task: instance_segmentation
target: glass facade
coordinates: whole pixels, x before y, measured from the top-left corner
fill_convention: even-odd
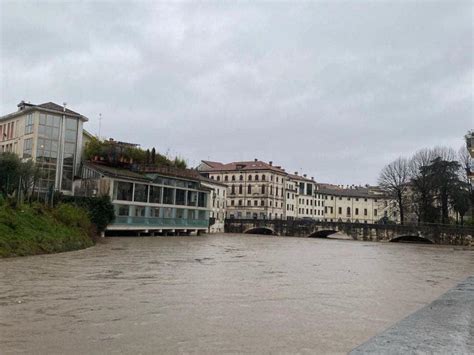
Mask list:
[[[35,158],[36,163],[40,170],[40,176],[38,184],[39,189],[44,191],[58,189],[65,191],[72,191],[72,186],[77,159],[76,155],[78,134],[80,125],[78,118],[62,117],[64,116],[39,112],[37,121],[35,123],[35,115],[31,113],[26,116],[25,121],[25,134],[30,134],[35,132],[35,126],[37,123],[37,136],[24,139],[23,154],[23,158]]]
[[[112,198],[116,212],[116,218],[115,225],[139,226],[145,226],[148,228],[160,228],[164,227],[173,228],[207,228],[209,220],[208,199],[209,192],[203,191],[196,191],[200,186],[196,183],[189,183],[182,180],[165,178],[161,179],[155,178],[153,184],[115,180]],[[165,186],[155,186],[157,181]],[[159,204],[163,206],[155,206]]]
[[[41,113],[39,117],[38,136],[36,150],[36,162],[41,170],[39,185],[40,189],[53,189],[55,185],[58,159],[59,145],[59,134],[61,118],[60,116],[45,114]]]
[[[74,174],[74,167],[76,156],[77,141],[78,123],[78,119],[69,118],[65,118],[64,145],[63,166],[61,188],[63,190],[72,190],[72,185]]]

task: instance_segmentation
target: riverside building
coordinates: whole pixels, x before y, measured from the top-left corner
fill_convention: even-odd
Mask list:
[[[324,203],[324,221],[330,221],[360,223],[376,223],[385,218],[393,222],[399,223],[399,213],[394,200],[384,195],[382,191],[375,187],[363,187],[353,186],[344,188],[335,185],[321,184],[318,187],[317,193],[322,196]]]
[[[56,190],[68,195],[72,194],[73,179],[78,174],[81,160],[83,123],[89,121],[86,117],[63,106],[50,102],[38,105],[31,104],[23,101],[18,104],[18,110],[14,112],[0,117],[0,152],[11,152],[26,160],[30,159],[34,161],[41,171],[37,189],[41,192]]]
[[[215,180],[200,176],[200,179],[203,186],[211,189],[209,200],[210,212],[210,220],[209,233],[224,233],[224,224],[226,216],[226,207],[227,187],[226,185]]]
[[[244,161],[228,163],[224,163],[208,161],[204,161],[198,166],[198,170],[202,175],[218,182],[224,183],[227,187],[227,191],[226,218],[251,219],[285,219],[285,186],[287,178],[287,173],[279,166],[273,166],[272,162],[266,163],[256,159],[253,161]]]
[[[192,232],[203,232],[208,230],[210,211],[209,196],[212,190],[204,186],[196,173],[188,170],[168,168],[156,168],[149,170],[137,172],[93,162],[84,162],[82,172],[82,179],[76,182],[75,191],[76,195],[89,196],[109,195],[114,206],[116,217],[114,222],[107,227],[107,231],[133,231],[141,233],[160,234],[188,234]]]

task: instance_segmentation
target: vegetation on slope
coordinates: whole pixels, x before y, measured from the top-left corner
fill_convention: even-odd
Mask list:
[[[50,210],[39,204],[25,205],[14,208],[5,203],[0,203],[0,257],[19,256],[60,252],[75,250],[92,246],[94,242],[95,230],[85,210],[68,204],[61,204]]]

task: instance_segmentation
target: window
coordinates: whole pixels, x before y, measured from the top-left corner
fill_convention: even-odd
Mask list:
[[[132,201],[133,189],[133,184],[131,183],[126,182],[118,181],[116,185],[116,199],[119,200],[128,201]]]
[[[264,206],[265,205],[264,200],[261,200],[261,206]]]
[[[29,138],[24,140],[23,157],[24,158],[30,158],[32,155],[32,147],[33,139],[31,138]]]
[[[342,214],[342,207],[339,207],[338,210],[338,214]]]
[[[255,181],[258,181],[259,180],[259,176],[257,175],[255,175]]]
[[[220,181],[220,176],[217,176],[217,181]]]
[[[243,175],[240,175],[239,177],[239,181],[243,181]]]
[[[232,175],[232,181],[233,181],[237,180],[235,179],[235,175]]]
[[[264,194],[265,194],[265,185],[262,185],[261,188],[261,193]]]
[[[231,194],[234,195],[235,193],[235,187],[233,184],[231,187]]]
[[[143,184],[135,184],[134,199],[134,201],[139,202],[147,202],[148,192],[148,186]]]
[[[364,214],[366,217],[368,213],[367,209],[364,209]]]
[[[150,186],[149,202],[152,203],[161,203],[160,199],[161,197],[161,192],[162,188],[157,186]]]
[[[249,175],[248,178],[249,181],[252,181],[252,175]]]
[[[250,194],[251,194],[251,189],[252,191],[251,185],[248,185],[247,189],[247,193]]]
[[[249,199],[247,202],[247,206],[251,206],[251,202]]]
[[[377,209],[374,209],[374,216],[377,216]]]
[[[30,114],[28,114],[25,122],[25,134],[28,134],[33,133],[33,124],[34,126],[33,120],[33,116],[30,112]]]
[[[239,206],[242,206],[242,200],[239,200],[238,203]]]
[[[224,182],[225,180],[227,183],[228,179],[228,177],[227,174],[224,178]]]
[[[235,203],[234,200],[231,200],[231,206],[234,206]]]
[[[188,191],[187,196],[187,205],[190,206],[196,206],[198,197],[198,195],[196,191]]]
[[[266,176],[264,175],[262,175],[262,181],[265,181],[266,180]]]
[[[350,216],[351,212],[350,206],[349,208],[348,206],[346,210],[347,216]]]
[[[176,200],[175,204],[178,205],[186,205],[186,190],[176,189]]]
[[[239,185],[239,194],[242,194],[243,192],[243,186],[241,185]]]
[[[256,200],[254,200],[254,206],[258,206],[258,201]]]
[[[359,209],[357,208],[355,208],[355,215],[358,215],[359,213]]]
[[[129,216],[129,206],[125,205],[118,205],[117,208],[117,215],[120,216]]]
[[[163,187],[163,204],[174,204],[174,192],[172,188],[169,188],[165,187],[164,189]]]

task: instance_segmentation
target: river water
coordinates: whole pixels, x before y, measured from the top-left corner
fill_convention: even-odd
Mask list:
[[[469,275],[474,274],[474,251],[457,247],[405,244],[227,234],[196,237],[107,238],[105,242],[90,249],[67,253],[0,260],[0,353],[66,354],[143,353],[344,353],[436,298]]]

